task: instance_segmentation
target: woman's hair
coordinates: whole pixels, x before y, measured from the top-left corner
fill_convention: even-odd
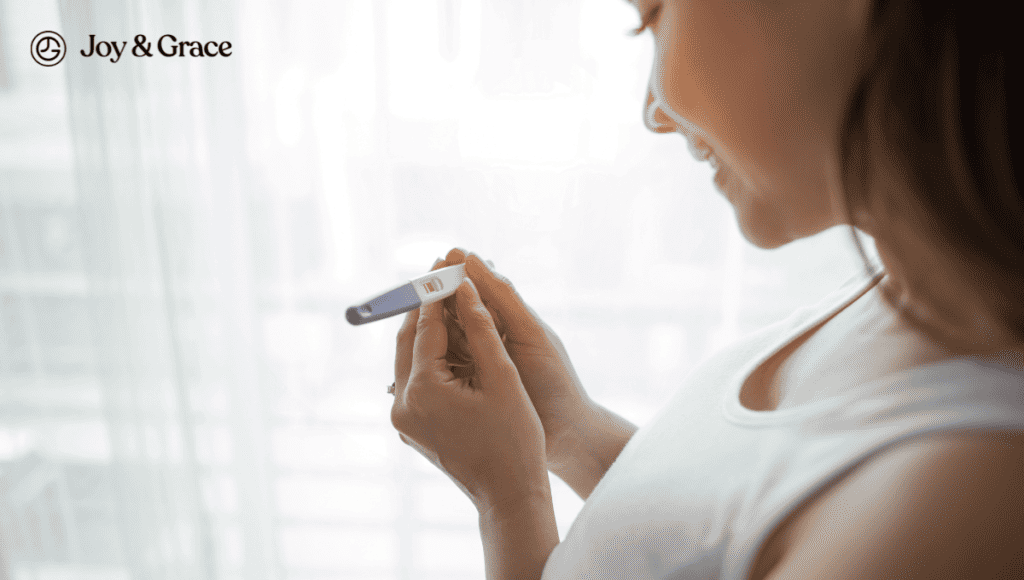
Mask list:
[[[959,350],[982,352],[1024,342],[1024,204],[1018,184],[1024,183],[1024,115],[1022,39],[1012,2],[945,0],[873,0],[865,54],[840,133],[841,174],[849,223],[871,232],[892,273],[896,275],[918,309],[900,309],[910,323],[941,342]],[[876,274],[854,232],[854,239],[870,275]],[[896,308],[898,300],[886,287],[883,295]]]

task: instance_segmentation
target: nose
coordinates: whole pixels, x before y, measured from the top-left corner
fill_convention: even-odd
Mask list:
[[[672,119],[661,110],[650,88],[647,94],[647,100],[644,112],[644,119],[646,128],[651,131],[657,133],[668,133],[676,131],[676,126]]]

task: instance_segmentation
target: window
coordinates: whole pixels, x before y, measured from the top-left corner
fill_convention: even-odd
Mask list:
[[[741,239],[726,201],[712,189],[710,169],[691,160],[681,139],[646,133],[640,115],[652,50],[649,39],[626,37],[636,17],[624,2],[423,0],[274,1],[242,7],[187,0],[158,12],[150,1],[81,3],[3,1],[0,58],[0,520],[0,564],[8,576],[275,578],[480,578],[483,565],[473,506],[444,476],[400,442],[388,419],[397,318],[353,328],[344,321],[343,310],[362,297],[420,275],[453,245],[490,258],[562,337],[591,396],[639,424],[651,417],[688,371],[717,347],[822,296],[861,267],[842,230],[771,252],[758,251]],[[235,53],[228,59],[127,58],[122,63],[98,63],[72,52],[90,33],[123,40],[162,30],[186,39],[231,40]],[[63,33],[72,51],[58,67],[40,68],[23,52],[41,25]],[[553,481],[560,534],[564,535],[581,503],[563,483]]]

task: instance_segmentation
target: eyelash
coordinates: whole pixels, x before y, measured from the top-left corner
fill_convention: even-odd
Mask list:
[[[661,7],[660,3],[651,9],[642,19],[640,26],[629,31],[630,34],[636,36],[644,32],[655,20],[660,12]]]

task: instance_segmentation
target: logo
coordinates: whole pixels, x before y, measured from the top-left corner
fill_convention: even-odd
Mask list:
[[[62,36],[56,32],[50,31],[43,31],[36,35],[33,39],[30,47],[32,58],[40,65],[48,67],[56,65],[62,61],[67,51],[65,42]]]
[[[139,58],[152,57],[158,54],[163,57],[211,58],[216,57],[227,58],[233,55],[231,41],[198,41],[180,40],[172,34],[165,34],[160,37],[154,50],[153,43],[143,34],[134,35],[134,46],[129,47],[128,40],[107,40],[97,39],[95,34],[90,34],[87,48],[79,51],[80,56],[88,58],[95,56],[101,59],[107,59],[112,63],[118,63],[124,55]],[[50,67],[60,63],[68,51],[64,38],[56,32],[50,31],[39,32],[33,39],[30,47],[32,57],[39,65]]]

